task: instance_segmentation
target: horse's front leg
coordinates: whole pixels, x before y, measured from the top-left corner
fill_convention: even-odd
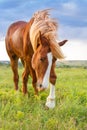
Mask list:
[[[37,84],[37,80],[35,72],[32,67],[31,64],[31,62],[29,60],[27,63],[26,61],[24,68],[25,66],[25,69],[22,76],[23,80],[23,93],[26,94],[27,92],[27,85],[29,73],[32,78],[32,84],[35,91],[35,94],[38,95],[38,91],[36,86]]]
[[[48,98],[47,96],[46,106],[49,108],[54,108],[55,106],[55,87],[52,83],[50,86],[50,92]]]
[[[47,96],[46,106],[49,108],[54,108],[55,106],[55,89],[56,77],[57,79],[54,69],[54,64],[53,64],[51,69],[50,78],[50,84],[51,82],[50,87],[50,92],[48,98]]]
[[[38,95],[37,82],[36,74],[31,65],[31,63],[29,67],[30,71],[30,74],[32,78],[32,83],[35,93],[35,95]]]

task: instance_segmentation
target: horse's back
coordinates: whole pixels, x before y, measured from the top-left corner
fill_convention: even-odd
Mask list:
[[[8,29],[7,34],[5,39],[6,47],[8,53],[11,58],[12,53],[13,53],[19,57],[23,57],[20,55],[23,53],[21,53],[23,50],[22,51],[23,47],[23,35],[25,27],[27,23],[23,21],[20,21],[16,22],[10,25],[10,27]]]

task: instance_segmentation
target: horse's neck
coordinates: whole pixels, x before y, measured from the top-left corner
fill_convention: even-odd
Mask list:
[[[30,51],[32,55],[33,51],[32,46],[31,44],[29,35],[31,26],[32,26],[34,19],[33,17],[28,23],[27,21],[27,23],[24,30],[23,36],[23,40],[24,52],[29,53]]]
[[[34,20],[34,18],[33,18],[28,22],[27,23],[24,30],[24,34],[23,35],[24,39],[30,41],[29,32],[30,34],[30,29]],[[26,42],[27,42],[28,41],[26,41]]]
[[[33,17],[29,22],[28,21],[25,29],[27,34],[28,33],[29,34],[31,26],[32,26],[34,19]]]

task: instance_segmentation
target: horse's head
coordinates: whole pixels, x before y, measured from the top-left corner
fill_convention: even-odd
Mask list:
[[[49,40],[44,37],[41,37],[38,42],[36,51],[34,53],[32,60],[32,66],[36,73],[37,79],[37,86],[39,90],[43,90],[47,88],[49,84],[50,73],[51,71],[52,64],[53,60],[52,62],[54,56],[57,58],[56,56],[57,54],[55,56],[56,51],[55,53],[56,50],[54,50],[56,49],[52,50],[52,47],[54,48],[54,46],[52,46],[51,45],[49,41]],[[64,41],[59,43],[60,46],[62,46],[67,40]],[[59,57],[60,54],[58,54],[58,57]],[[61,58],[62,58],[62,54],[61,53]]]
[[[52,62],[52,54],[48,44],[49,44],[45,38],[42,38],[42,42],[39,43],[37,50],[34,54],[32,60],[32,66],[36,73],[37,79],[37,86],[41,88],[39,89],[42,89],[47,88],[49,81],[48,83],[49,79],[50,73]]]
[[[53,60],[53,57],[60,59],[64,58],[63,54],[61,50],[60,46],[64,44],[65,41],[66,43],[66,40],[62,42],[59,45],[56,40],[57,38],[56,39],[57,33],[57,22],[53,19],[49,17],[49,10],[43,10],[45,11],[40,11],[36,13],[35,13],[34,17],[34,21],[30,29],[30,38],[31,42],[34,52],[34,54],[32,58],[32,66],[36,73],[37,79],[37,86],[43,90],[44,89],[48,87],[50,74],[51,69]]]

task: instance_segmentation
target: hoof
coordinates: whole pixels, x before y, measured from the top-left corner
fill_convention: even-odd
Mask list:
[[[47,98],[47,101],[45,105],[46,105],[46,107],[50,108],[48,109],[53,109],[55,106],[55,99],[53,99]]]

